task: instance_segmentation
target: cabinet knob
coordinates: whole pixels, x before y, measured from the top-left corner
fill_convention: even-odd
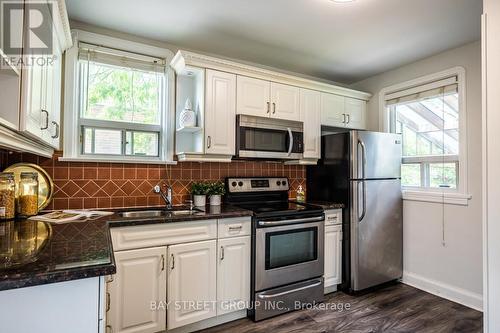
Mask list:
[[[42,109],[41,112],[42,113],[44,113],[46,117],[45,120],[45,125],[41,127],[41,130],[45,130],[48,129],[49,125],[49,114],[47,110]]]

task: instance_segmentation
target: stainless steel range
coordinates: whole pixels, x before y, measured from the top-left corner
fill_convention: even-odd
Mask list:
[[[309,303],[323,302],[324,244],[324,211],[318,207],[289,202],[288,197],[289,184],[287,178],[266,177],[258,178],[226,178],[227,193],[226,202],[254,212],[252,232],[252,264],[251,293],[252,307],[249,311],[249,316],[256,321],[268,318],[300,308],[300,304]]]

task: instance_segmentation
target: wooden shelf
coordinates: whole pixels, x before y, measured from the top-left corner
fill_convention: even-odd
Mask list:
[[[203,128],[201,127],[195,126],[197,127],[181,127],[176,129],[176,132],[183,133],[195,133],[199,132],[203,130]]]

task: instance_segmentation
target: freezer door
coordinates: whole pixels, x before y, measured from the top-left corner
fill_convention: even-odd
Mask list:
[[[361,290],[400,278],[402,274],[403,259],[402,254],[402,201],[400,180],[370,180],[366,181],[350,181],[350,192],[352,197],[350,228],[351,234],[350,255],[351,271],[351,289],[355,291]]]
[[[401,174],[401,162],[402,154],[401,135],[397,134],[362,131],[352,131],[350,134],[350,149],[351,179],[379,179],[400,178]]]

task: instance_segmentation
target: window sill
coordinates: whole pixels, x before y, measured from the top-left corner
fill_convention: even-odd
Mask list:
[[[403,190],[403,200],[427,202],[448,204],[455,205],[468,206],[468,202],[473,197],[469,194],[453,193],[433,192],[429,191]]]
[[[117,158],[109,157],[91,157],[87,156],[85,157],[59,157],[58,160],[62,162],[89,162],[114,163],[137,164],[151,164],[172,165],[176,165],[178,161],[164,161],[156,159],[125,159],[122,157],[115,157]]]

